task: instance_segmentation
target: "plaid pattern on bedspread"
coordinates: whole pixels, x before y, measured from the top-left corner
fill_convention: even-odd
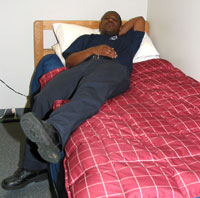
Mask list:
[[[94,198],[101,197],[151,197],[161,197],[165,198],[172,197],[195,197],[200,196],[200,83],[189,77],[185,76],[182,72],[171,65],[168,61],[160,59],[156,59],[133,64],[133,70],[130,89],[125,93],[107,102],[96,115],[89,119],[78,128],[72,135],[65,148],[66,156],[64,160],[66,187],[69,197],[85,198],[90,197]],[[57,108],[64,101],[56,101]]]

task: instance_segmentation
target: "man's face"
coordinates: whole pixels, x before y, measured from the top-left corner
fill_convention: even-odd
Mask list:
[[[115,12],[114,11],[110,11],[106,13],[105,13],[101,20],[99,28],[101,33],[102,34],[113,35],[117,35],[119,32],[121,24],[121,20],[119,15]]]

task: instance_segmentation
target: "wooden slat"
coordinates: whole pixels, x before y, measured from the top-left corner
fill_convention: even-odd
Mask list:
[[[145,21],[145,31],[148,35],[149,33],[149,22],[147,21]]]
[[[40,21],[44,24],[43,25],[44,30],[51,30],[52,28],[52,24],[57,23],[62,23],[71,24],[80,25],[86,27],[95,29],[99,27],[99,21],[84,21],[78,20],[80,21],[71,20],[67,21],[61,20],[52,20],[48,21]]]
[[[35,65],[36,67],[38,63],[43,56],[43,23],[38,21],[37,20],[34,24],[34,55]]]

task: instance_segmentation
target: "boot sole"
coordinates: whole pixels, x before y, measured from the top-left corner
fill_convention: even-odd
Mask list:
[[[60,150],[54,143],[50,137],[49,136],[40,120],[31,112],[23,115],[20,121],[21,126],[27,138],[29,138],[32,142],[36,143],[38,147],[38,151],[42,158],[48,162],[53,163],[57,163],[59,159],[61,151]]]

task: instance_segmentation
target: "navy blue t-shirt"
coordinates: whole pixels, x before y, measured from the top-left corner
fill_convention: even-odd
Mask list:
[[[127,67],[131,73],[132,71],[132,62],[133,58],[138,50],[144,35],[144,32],[136,31],[132,29],[131,28],[125,35],[118,37],[115,36],[113,37],[109,35],[94,34],[88,35],[83,35],[76,39],[63,53],[63,57],[66,59],[67,56],[73,53],[81,51],[88,48],[100,45],[105,44],[111,47],[116,51],[117,55],[117,56],[116,60],[121,64],[127,66]],[[90,56],[89,58],[85,60],[87,60],[91,58]]]

